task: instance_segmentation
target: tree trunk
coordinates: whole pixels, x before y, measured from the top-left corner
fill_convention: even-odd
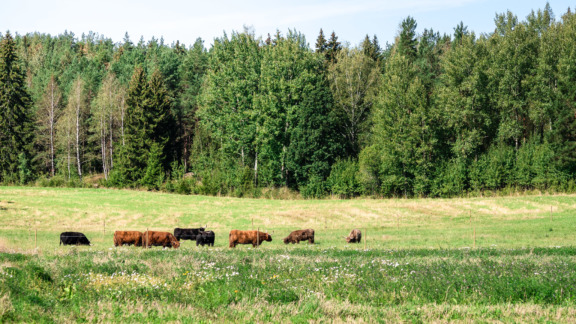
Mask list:
[[[70,134],[70,129],[68,129],[67,132],[67,160],[68,176],[68,180],[72,179],[71,178],[71,152],[70,145],[71,147]]]
[[[55,117],[54,88],[52,85],[51,90],[51,104],[49,116],[50,132],[50,147],[51,169],[51,175],[53,178],[55,174],[54,155],[54,127]]]
[[[109,139],[109,152],[110,164],[108,170],[109,172],[113,167],[113,116],[111,112],[109,122],[110,122],[109,127],[110,138]]]
[[[103,114],[100,118],[101,138],[101,146],[102,162],[103,172],[106,180],[108,179],[107,168],[107,164],[106,149],[107,151],[106,144],[106,136],[105,129],[106,125],[104,121],[104,117]]]
[[[254,184],[256,188],[258,185],[258,154],[256,151],[255,157],[254,174]]]
[[[125,143],[124,125],[125,109],[124,110],[125,103],[125,99],[123,94],[121,101],[121,128],[122,144],[124,147]]]
[[[82,173],[80,155],[80,106],[80,102],[78,102],[76,108],[76,154],[77,164],[78,174],[81,181],[82,179]]]

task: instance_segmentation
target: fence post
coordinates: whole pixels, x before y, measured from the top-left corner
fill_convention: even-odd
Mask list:
[[[257,236],[256,234],[257,238],[257,246],[255,247],[259,247],[260,244],[259,239],[259,235],[260,231],[259,230],[259,226],[257,230]]]

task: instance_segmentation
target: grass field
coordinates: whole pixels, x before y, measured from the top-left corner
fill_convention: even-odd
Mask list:
[[[188,196],[120,190],[0,187],[0,322],[7,321],[128,321],[289,322],[329,321],[360,322],[498,321],[531,322],[535,321],[576,322],[576,250],[574,241],[576,196],[568,195],[457,199],[371,200],[275,200]],[[113,248],[113,230],[171,230],[175,227],[206,226],[217,234],[215,248],[199,247],[185,240],[179,250],[143,249],[132,247]],[[253,227],[271,233],[274,240],[257,249],[245,245],[229,250],[227,241],[229,229],[249,229]],[[82,231],[93,242],[91,247],[59,247],[59,233],[66,230]],[[316,232],[315,244],[284,245],[281,239],[294,229],[313,228]],[[346,244],[343,237],[354,228],[362,229],[364,241],[360,244]]]

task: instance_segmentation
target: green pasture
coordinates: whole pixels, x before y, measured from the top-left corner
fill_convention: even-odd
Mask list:
[[[0,187],[0,247],[25,250],[33,248],[48,249],[58,245],[58,234],[63,231],[79,231],[85,233],[97,249],[112,246],[113,230],[161,230],[173,232],[174,227],[206,227],[216,232],[216,246],[226,246],[230,229],[258,229],[272,233],[273,243],[266,242],[263,247],[283,246],[281,239],[294,229],[315,228],[317,245],[347,248],[343,238],[354,228],[362,230],[368,248],[452,248],[475,247],[542,247],[574,245],[575,239],[576,221],[573,215],[576,208],[576,196],[572,195],[453,199],[388,199],[384,200],[366,199],[344,200],[277,200],[192,196],[124,190],[90,189]],[[182,248],[196,248],[191,242],[184,242]]]
[[[574,242],[576,196],[529,196],[461,199],[313,200],[276,200],[191,196],[122,190],[0,187],[0,322],[291,322],[296,323],[321,322],[576,322],[576,250]],[[215,248],[197,247],[191,241],[184,241],[180,249],[113,247],[113,230],[171,230],[175,227],[192,227],[206,225],[216,233]],[[231,249],[226,246],[229,229],[249,229],[253,227],[273,234],[273,240],[256,249],[246,245]],[[313,228],[316,232],[316,244],[283,245],[281,239],[294,229]],[[70,230],[86,233],[93,246],[59,246],[59,232]],[[360,244],[346,244],[343,237],[353,228],[361,228],[365,240]]]

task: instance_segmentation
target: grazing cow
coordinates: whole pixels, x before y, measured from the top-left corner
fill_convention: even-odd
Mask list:
[[[196,240],[196,236],[201,232],[205,230],[205,228],[200,227],[202,228],[175,228],[174,231],[174,235],[178,241],[187,239],[190,240]]]
[[[215,233],[212,231],[201,231],[196,237],[196,246],[201,245],[203,246],[207,244],[209,246],[214,246],[215,237]]]
[[[306,229],[302,230],[297,230],[290,233],[287,237],[283,239],[284,243],[287,244],[291,243],[293,244],[308,240],[309,244],[314,244],[314,230],[312,229]]]
[[[262,244],[263,241],[267,241],[272,242],[272,237],[267,233],[251,230],[252,231],[231,230],[229,236],[229,247],[232,248],[236,247],[237,244],[252,244],[254,248],[258,245]]]
[[[60,245],[91,245],[90,241],[87,238],[83,233],[77,232],[64,232],[60,234]]]
[[[115,231],[114,236],[114,245],[116,246],[129,245],[142,246],[142,233],[138,231]]]
[[[151,231],[147,231],[142,234],[142,242],[143,247],[157,246],[161,246],[165,248],[167,247],[172,248],[172,247],[176,248],[180,248],[180,242],[175,238],[173,234],[168,232]]]
[[[346,237],[346,242],[349,243],[360,243],[361,241],[361,231],[357,229],[353,229],[350,233],[348,237]]]

